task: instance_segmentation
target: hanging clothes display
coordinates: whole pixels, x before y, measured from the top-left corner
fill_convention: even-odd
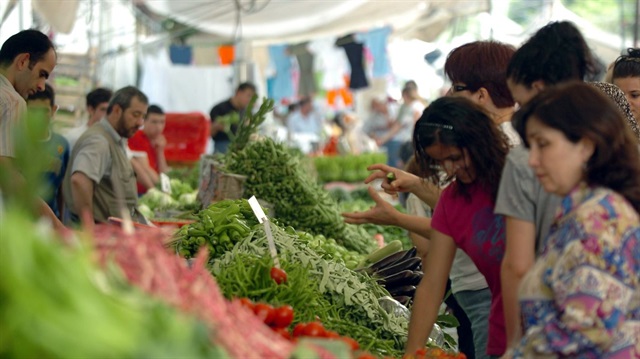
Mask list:
[[[298,94],[300,97],[313,96],[317,91],[314,73],[314,55],[310,52],[308,47],[309,43],[304,41],[303,43],[292,45],[287,48],[289,54],[295,56],[298,63],[299,71]]]
[[[190,65],[192,62],[192,50],[191,46],[171,45],[169,49],[170,51],[170,59],[173,64],[177,64]]]
[[[363,43],[357,42],[353,34],[349,34],[340,38],[336,42],[336,46],[343,48],[346,53],[348,59],[351,67],[350,83],[349,86],[352,89],[359,89],[368,87],[368,82],[364,70]]]
[[[375,29],[367,32],[359,33],[355,36],[355,39],[364,43],[371,53],[373,57],[373,64],[372,75],[376,78],[385,77],[390,73],[390,68],[387,50],[387,44],[388,38],[392,31],[391,26],[386,26],[381,28]]]
[[[292,77],[292,63],[291,59],[286,50],[288,45],[272,45],[268,48],[271,65],[275,73],[273,77],[273,83],[271,89],[272,93],[269,93],[269,97],[274,99],[275,101],[279,101],[284,98],[290,98],[294,96],[294,91]]]

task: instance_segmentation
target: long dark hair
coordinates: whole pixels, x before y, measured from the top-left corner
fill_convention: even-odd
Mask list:
[[[515,52],[507,68],[507,77],[516,83],[530,87],[534,81],[543,80],[547,86],[571,80],[584,80],[595,76],[599,70],[598,65],[582,34],[573,23],[566,21],[550,23],[540,29]]]
[[[457,147],[462,150],[466,149],[475,173],[475,179],[481,186],[490,192],[494,201],[496,197],[501,176],[509,146],[506,138],[489,117],[481,108],[465,98],[453,97],[444,97],[435,101],[425,110],[415,126],[413,137],[416,160],[420,166],[422,173],[422,177],[437,185],[442,185],[441,173],[433,159],[426,153],[425,148],[438,144]],[[467,186],[458,180],[457,187],[462,195],[470,199]],[[452,177],[445,180],[450,181]]]
[[[550,127],[562,132],[569,141],[576,143],[585,137],[595,144],[595,151],[587,163],[586,182],[590,185],[606,187],[617,192],[626,198],[636,210],[640,212],[640,155],[635,138],[616,105],[597,89],[585,83],[579,82],[571,82],[543,91],[514,115],[513,124],[527,146],[529,145],[526,139],[526,122],[533,117]]]

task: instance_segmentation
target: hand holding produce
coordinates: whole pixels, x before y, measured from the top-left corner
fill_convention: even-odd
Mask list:
[[[364,212],[342,213],[346,223],[355,224],[362,224],[369,223],[385,225],[397,225],[397,215],[400,213],[389,203],[382,198],[380,196],[373,187],[369,187],[369,193],[371,197],[375,202],[375,206],[369,210]]]
[[[417,176],[399,169],[383,164],[375,164],[366,168],[370,171],[374,171],[365,179],[364,183],[368,184],[377,179],[383,179],[382,187],[385,192],[389,194],[394,195],[400,192],[414,192],[420,184],[422,180]]]

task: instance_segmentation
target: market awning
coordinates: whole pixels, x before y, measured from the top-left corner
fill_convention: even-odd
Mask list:
[[[327,1],[307,0],[290,0],[270,1],[266,0],[240,1],[243,9],[239,18],[236,2],[227,0],[198,0],[190,1],[146,0],[145,5],[152,11],[208,33],[230,38],[239,31],[243,38],[265,42],[292,42],[324,36],[335,36],[368,29],[384,25],[390,25],[396,30],[412,29],[425,33],[424,28],[432,27],[438,34],[442,26],[434,26],[455,17],[488,10],[488,0],[420,1],[385,1],[363,0]],[[416,23],[422,29],[415,29]]]

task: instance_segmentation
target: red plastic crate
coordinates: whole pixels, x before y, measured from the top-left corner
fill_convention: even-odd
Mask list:
[[[194,162],[199,161],[201,155],[205,152],[208,139],[210,136],[210,121],[205,115],[199,112],[194,112],[190,113],[166,113],[166,125],[163,133],[167,141],[165,149],[165,157],[168,162]]]

